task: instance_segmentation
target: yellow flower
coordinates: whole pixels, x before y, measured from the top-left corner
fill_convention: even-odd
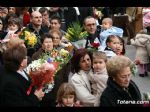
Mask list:
[[[66,57],[69,53],[67,50],[63,49],[60,50],[60,55],[63,55],[61,56]]]
[[[32,46],[33,47],[37,42],[37,40],[35,34],[31,33],[33,34],[30,34],[30,37],[28,39],[28,44]]]
[[[29,31],[25,31],[25,37],[29,37],[30,36],[30,32]]]

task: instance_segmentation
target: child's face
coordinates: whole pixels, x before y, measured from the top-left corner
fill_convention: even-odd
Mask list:
[[[75,96],[74,98],[74,95],[65,95],[67,96],[63,96],[62,101],[64,106],[68,106],[69,107],[73,106]]]
[[[15,24],[9,24],[8,26],[8,30],[14,31],[18,29],[18,26]]]
[[[113,37],[111,40],[111,42],[109,42],[108,41],[107,46],[113,50],[115,53],[117,50],[118,46],[120,46],[120,41],[117,37]]]
[[[104,29],[109,29],[112,25],[108,22],[104,22],[103,21],[102,26]]]
[[[94,72],[99,72],[105,68],[106,68],[106,64],[104,60],[105,59],[96,58],[94,59],[93,60],[93,66]]]
[[[116,52],[116,54],[121,54],[123,51],[123,43],[121,41],[120,43],[117,47]]]

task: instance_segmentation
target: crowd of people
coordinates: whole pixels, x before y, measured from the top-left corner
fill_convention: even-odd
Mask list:
[[[139,66],[139,76],[144,77],[148,76],[148,68],[150,61],[150,39],[149,30],[150,24],[143,25],[143,21],[145,15],[150,12],[150,9],[142,7],[134,7],[134,8],[131,14],[126,14],[131,7],[120,7],[116,8],[108,7],[101,7],[99,11],[99,7],[25,7],[0,7],[0,84],[0,106],[36,106],[41,107],[45,106],[54,107],[80,107],[123,106],[143,106],[143,104],[121,104],[117,101],[143,101],[141,93],[137,85],[132,81],[131,76],[135,74],[134,67]],[[44,93],[42,87],[41,89],[31,86],[32,82],[30,75],[26,70],[27,66],[35,60],[39,59],[43,53],[50,53],[54,50],[60,51],[62,48],[68,51],[71,55],[70,61],[61,69],[55,74],[54,80],[55,84],[53,90],[47,93]],[[67,30],[73,22],[79,22],[84,29],[89,35],[83,39],[86,39],[84,48],[77,48],[68,40],[65,37]],[[136,47],[136,54],[135,61],[131,61],[126,55],[125,45],[130,44]],[[26,39],[29,34],[35,35],[37,41],[35,43],[32,47],[27,44]],[[122,24],[114,22],[116,17],[129,17],[124,26],[118,26]],[[93,47],[93,43],[98,45],[96,49],[91,50]],[[127,43],[125,41],[124,36],[128,36]],[[135,27],[138,23],[140,27]],[[143,10],[144,10],[144,14],[141,16]],[[130,19],[134,16],[134,20]]]

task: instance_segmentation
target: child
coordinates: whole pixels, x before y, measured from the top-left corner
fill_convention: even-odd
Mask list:
[[[73,87],[74,86],[68,83],[63,83],[60,87],[57,93],[57,103],[56,107],[81,107],[80,102],[76,100],[76,97],[75,88]]]
[[[18,35],[21,31],[22,27],[21,26],[20,20],[17,18],[12,18],[8,20],[7,31],[8,32],[6,36],[5,35],[5,39],[9,39],[13,37],[18,37]]]
[[[134,45],[136,48],[136,54],[135,61],[136,63],[139,67],[139,74],[140,72],[139,76],[143,77],[148,75],[147,70],[148,72],[147,68],[148,69],[149,58],[148,53],[150,51],[147,51],[147,44],[149,44],[150,39],[150,35],[146,34],[144,31],[140,31],[136,36],[135,39],[131,39],[131,45]]]
[[[103,91],[106,87],[107,84],[106,84],[108,77],[106,67],[107,57],[105,53],[100,51],[95,51],[97,52],[93,52],[93,73],[90,74],[89,80],[91,81],[92,85],[91,85],[93,93],[93,95],[95,95],[97,97],[95,102],[94,106],[99,106],[99,100],[101,95]]]
[[[118,36],[117,36],[120,42],[119,46],[117,46],[115,53],[118,55],[125,55],[125,44],[124,39]]]
[[[120,41],[118,37],[118,36],[113,35],[109,35],[106,41],[106,49],[105,47],[104,51],[109,59],[110,58],[113,56],[116,56],[117,55],[118,49],[120,45]],[[119,51],[120,53],[120,48]]]
[[[123,36],[123,30],[121,28],[115,27],[113,26],[113,22],[111,18],[104,18],[102,22],[100,37],[101,46],[101,50],[104,50],[106,46],[106,41],[108,36],[111,35],[117,35],[121,37]]]

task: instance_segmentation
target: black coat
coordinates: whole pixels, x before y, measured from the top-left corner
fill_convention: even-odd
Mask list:
[[[18,73],[17,72],[13,72],[7,71],[4,69],[5,70],[1,71],[0,78],[0,106],[22,106],[20,107],[27,106],[39,106],[40,103],[38,99],[34,94],[34,89],[32,88],[31,92],[28,96],[27,93],[28,89],[29,91],[29,87],[31,83],[31,80],[28,81],[22,76]]]
[[[135,83],[131,80],[128,88],[128,92],[124,90],[115,82],[114,82],[112,78],[108,78],[107,86],[105,90],[103,92],[100,99],[100,106],[140,106],[142,105],[124,104],[120,104],[119,105],[118,100],[125,101],[141,101],[141,95],[139,90]]]

